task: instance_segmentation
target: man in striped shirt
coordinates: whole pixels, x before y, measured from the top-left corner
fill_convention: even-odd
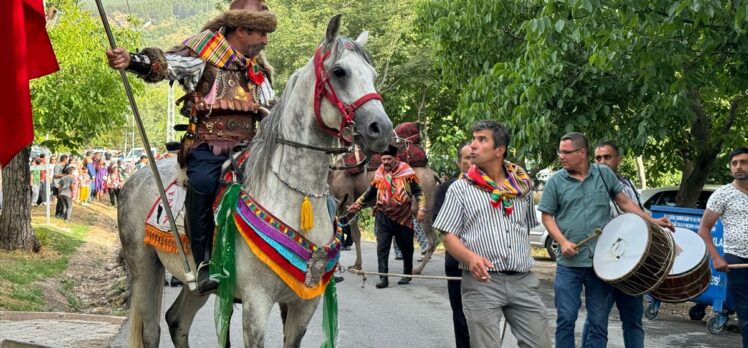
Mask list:
[[[474,124],[470,151],[473,164],[464,176],[449,187],[444,203],[434,224],[435,228],[441,231],[447,251],[459,261],[462,271],[462,303],[469,330],[471,347],[501,347],[501,335],[500,321],[504,314],[520,347],[550,347],[549,327],[545,308],[539,296],[539,280],[531,271],[534,261],[531,255],[528,232],[530,228],[538,224],[535,218],[532,199],[532,182],[524,169],[505,160],[510,137],[506,128],[495,121],[485,120]]]
[[[616,305],[622,325],[625,348],[644,348],[644,332],[642,322],[642,317],[644,312],[642,296],[631,296],[615,288],[613,290],[613,301]],[[594,154],[596,163],[605,165],[611,169],[617,177],[623,188],[623,193],[638,206],[643,209],[641,201],[635,187],[630,179],[618,173],[618,168],[622,160],[618,146],[611,142],[601,142],[596,146]],[[615,217],[623,213],[621,210],[612,200],[611,205],[611,216]],[[588,331],[588,325],[585,325],[583,332]],[[583,333],[583,337],[588,336]]]

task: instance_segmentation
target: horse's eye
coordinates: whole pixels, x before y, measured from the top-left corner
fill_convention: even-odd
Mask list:
[[[343,77],[346,75],[346,71],[343,68],[339,67],[333,67],[332,72],[336,77]]]

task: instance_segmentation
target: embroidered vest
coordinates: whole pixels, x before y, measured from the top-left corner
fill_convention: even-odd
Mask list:
[[[256,133],[256,122],[260,121],[261,117],[257,112],[259,105],[258,86],[250,82],[246,75],[246,71],[220,69],[211,64],[206,64],[203,74],[196,87],[195,91],[185,96],[185,104],[182,108],[182,113],[189,115],[190,121],[185,137],[192,140],[189,149],[194,148],[203,143],[208,143],[216,156],[222,154],[227,155],[232,147],[242,142],[250,142]]]

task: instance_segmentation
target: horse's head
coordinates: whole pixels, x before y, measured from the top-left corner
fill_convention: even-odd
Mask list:
[[[376,73],[372,65],[371,60],[364,47],[368,39],[368,33],[364,32],[354,41],[339,35],[340,15],[336,15],[329,22],[324,40],[315,54],[314,64],[317,81],[315,91],[315,112],[319,126],[324,130],[339,137],[345,142],[356,141],[367,153],[384,151],[393,137],[393,126],[384,109],[381,99],[375,88]]]

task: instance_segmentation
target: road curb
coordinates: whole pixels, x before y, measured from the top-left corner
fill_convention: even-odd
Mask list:
[[[122,325],[127,317],[75,313],[53,312],[22,312],[0,311],[0,321],[6,320],[9,321],[44,320],[72,320],[81,321],[104,322],[117,325]]]
[[[124,325],[126,318],[115,316],[72,313],[44,312],[18,312],[0,311],[0,348],[40,348],[45,347],[68,348],[90,348],[109,347]]]
[[[50,348],[49,346],[39,345],[38,344],[21,342],[13,340],[0,338],[0,348]]]

